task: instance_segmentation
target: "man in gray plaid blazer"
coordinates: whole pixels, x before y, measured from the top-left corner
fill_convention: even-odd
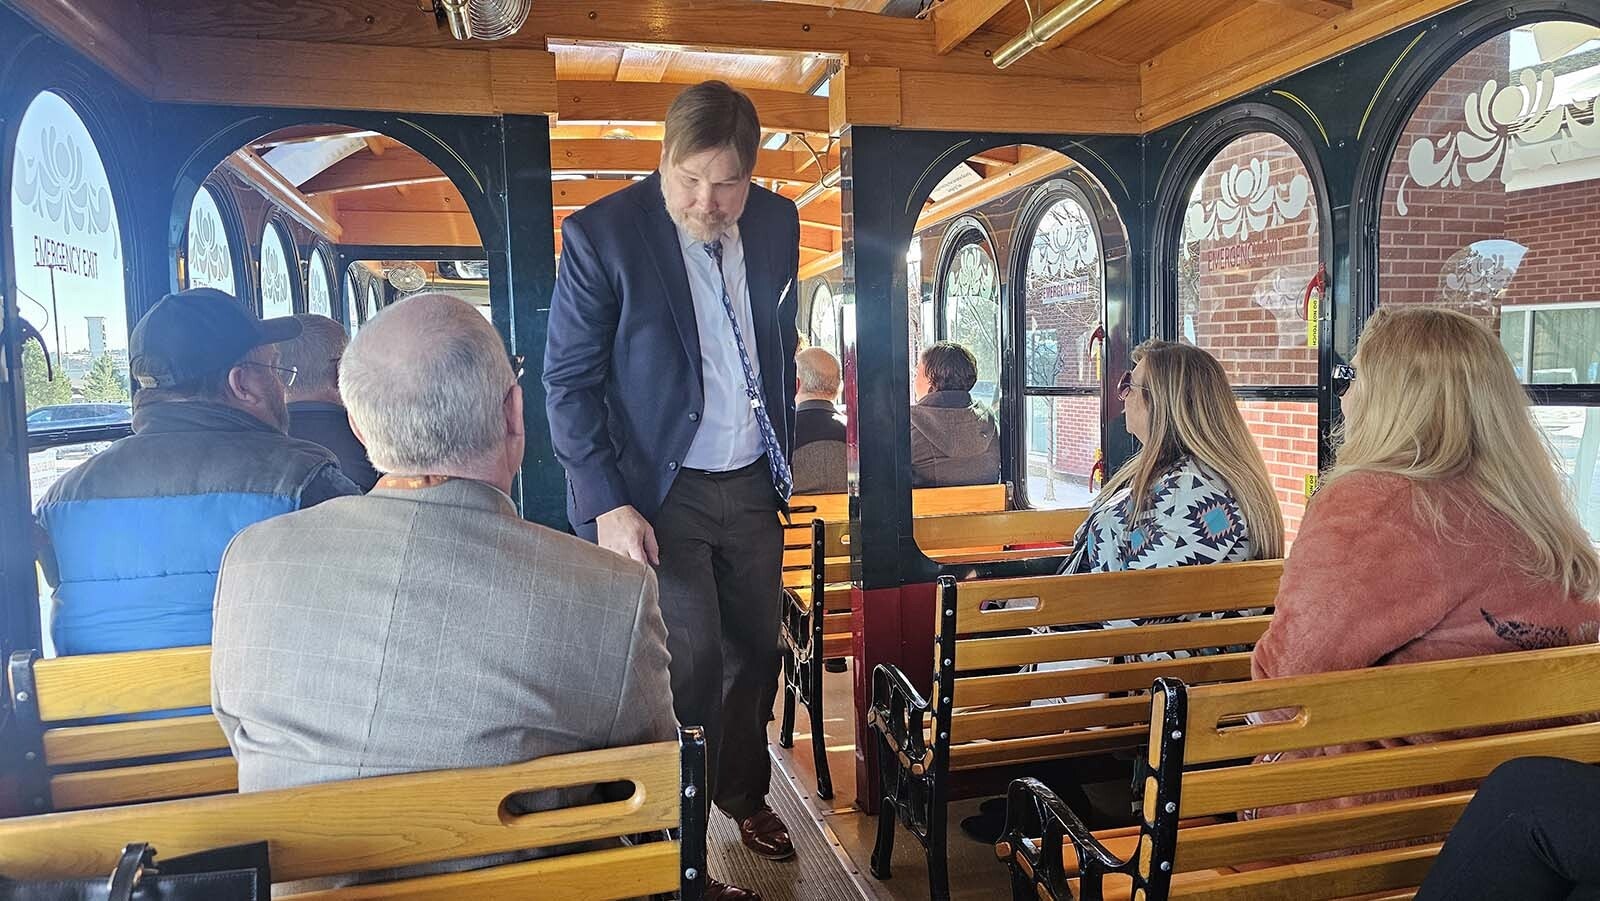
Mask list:
[[[262,522],[238,534],[224,556],[214,604],[213,707],[237,759],[241,792],[422,770],[506,764],[572,751],[676,739],[667,654],[655,576],[647,566],[521,519],[507,494],[525,452],[522,391],[496,332],[472,306],[446,295],[424,295],[402,301],[364,328],[343,357],[340,382],[353,424],[377,468],[388,473],[369,495]],[[524,811],[597,800],[591,787],[520,798]]]

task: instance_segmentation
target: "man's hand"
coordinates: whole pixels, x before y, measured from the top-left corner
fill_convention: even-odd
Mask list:
[[[637,561],[651,565],[659,565],[659,549],[653,529],[647,520],[631,505],[624,505],[601,515],[596,520],[599,546]]]

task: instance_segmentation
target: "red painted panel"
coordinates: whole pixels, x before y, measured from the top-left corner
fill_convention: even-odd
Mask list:
[[[914,684],[924,691],[931,687],[932,678],[934,621],[936,606],[935,585],[926,583],[898,588],[867,590],[852,588],[852,611],[854,627],[854,690],[856,733],[856,804],[869,813],[875,813],[878,807],[879,783],[875,757],[876,743],[868,729],[866,719],[870,704],[871,674],[878,664],[897,664]]]

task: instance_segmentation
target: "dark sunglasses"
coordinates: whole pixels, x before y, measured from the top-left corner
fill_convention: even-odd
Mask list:
[[[1331,376],[1333,393],[1337,398],[1345,396],[1356,377],[1356,371],[1353,366],[1346,364],[1337,364],[1332,369]]]

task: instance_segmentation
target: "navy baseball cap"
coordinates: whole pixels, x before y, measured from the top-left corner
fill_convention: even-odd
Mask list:
[[[131,334],[129,351],[131,376],[141,387],[166,388],[185,384],[230,369],[256,347],[294,339],[301,334],[301,324],[291,316],[261,320],[228,293],[210,288],[197,288],[165,296],[144,315]]]

